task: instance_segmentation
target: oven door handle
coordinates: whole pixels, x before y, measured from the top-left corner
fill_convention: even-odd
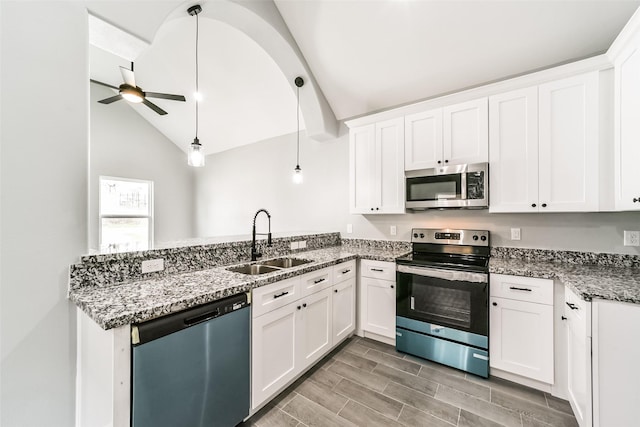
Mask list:
[[[436,278],[452,281],[458,281],[478,283],[488,283],[488,274],[439,269],[431,268],[419,267],[404,265],[397,265],[397,271],[401,273],[406,273],[420,276]]]

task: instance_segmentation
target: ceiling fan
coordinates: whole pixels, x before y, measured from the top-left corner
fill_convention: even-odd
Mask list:
[[[90,81],[119,91],[118,95],[97,101],[103,104],[109,104],[124,98],[126,100],[133,103],[142,103],[160,115],[165,115],[168,113],[146,98],[158,98],[176,101],[186,101],[185,97],[181,95],[177,95],[153,92],[146,92],[136,85],[133,69],[134,65],[132,61],[131,66],[131,70],[121,66],[120,69],[124,82],[118,87],[105,83],[91,79]]]

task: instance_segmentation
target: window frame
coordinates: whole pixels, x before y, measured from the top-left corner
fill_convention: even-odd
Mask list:
[[[103,230],[102,219],[121,219],[133,218],[148,219],[148,249],[152,249],[154,241],[154,182],[151,180],[147,180],[119,177],[103,175],[98,176],[98,245],[100,252],[104,252],[107,250],[103,246]],[[108,180],[128,182],[141,183],[147,184],[149,189],[148,204],[149,206],[148,215],[130,214],[121,214],[117,215],[111,214],[102,214],[102,184],[103,180]],[[117,248],[114,252],[120,252]]]

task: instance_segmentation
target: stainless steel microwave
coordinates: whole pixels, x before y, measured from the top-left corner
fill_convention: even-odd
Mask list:
[[[479,209],[488,208],[489,200],[488,189],[488,163],[455,165],[405,172],[406,186],[406,208],[410,210],[443,209],[453,208],[462,209]]]

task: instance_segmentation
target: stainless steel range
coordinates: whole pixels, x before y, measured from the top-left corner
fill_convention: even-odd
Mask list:
[[[488,305],[489,293],[488,264],[490,253],[490,232],[481,230],[430,229],[412,229],[412,253],[397,260],[396,327],[396,346],[397,350],[469,372],[487,378],[489,371],[488,336]]]

